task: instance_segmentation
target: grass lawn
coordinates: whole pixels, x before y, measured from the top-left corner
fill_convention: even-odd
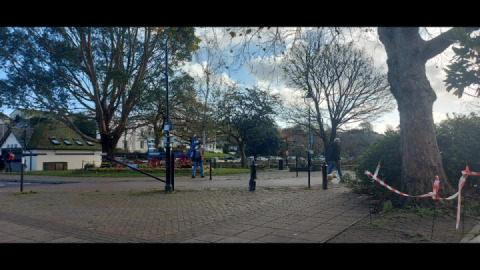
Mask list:
[[[146,175],[127,168],[128,169],[122,168],[123,169],[94,170],[75,170],[53,171],[41,171],[25,172],[25,175],[42,175],[53,176],[76,177],[146,177]],[[249,173],[251,169],[247,168],[218,168],[212,170],[212,176],[217,175],[223,175],[245,173]],[[175,176],[187,176],[191,175],[191,169],[175,169]],[[154,171],[147,171],[148,173],[158,177],[165,177],[165,169],[158,169]],[[210,170],[206,168],[204,171],[206,176],[209,176]],[[14,172],[15,175],[20,175],[20,172]],[[201,172],[198,168],[197,173]]]
[[[220,153],[204,152],[204,159],[216,158],[218,161],[219,159],[221,160],[225,158],[226,157],[230,157],[235,158],[235,156],[228,154]]]
[[[146,177],[146,175],[127,168],[119,168],[115,169],[107,168],[91,168],[93,169],[81,170],[48,171],[41,171],[23,172],[27,175],[40,175],[53,176],[76,177]],[[212,176],[217,175],[224,175],[244,173],[249,173],[251,168],[217,168],[212,170]],[[165,177],[166,173],[164,168],[152,169],[140,168],[140,170],[144,170],[148,173],[157,177]],[[204,159],[217,158],[217,160],[221,160],[226,157],[235,157],[229,154],[205,152]],[[175,176],[187,176],[191,175],[191,168],[177,168],[175,171]],[[204,162],[205,167],[204,172],[206,176],[210,176],[209,162]],[[14,172],[15,175],[20,175],[20,172]],[[197,173],[199,173],[201,169],[197,169]],[[264,169],[268,171],[272,169]]]

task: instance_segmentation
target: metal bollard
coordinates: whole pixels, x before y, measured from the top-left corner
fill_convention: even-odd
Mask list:
[[[296,156],[295,161],[295,166],[296,176],[298,179],[298,156]]]
[[[256,184],[255,180],[256,176],[256,168],[255,161],[252,161],[251,168],[251,172],[249,184],[249,191],[255,191]]]
[[[210,173],[209,180],[212,180],[212,159],[210,159]]]
[[[322,177],[323,189],[326,190],[327,188],[327,171],[328,167],[326,162],[324,161],[322,165]]]
[[[312,187],[311,186],[310,182],[311,168],[311,154],[310,150],[308,151],[307,152],[307,159],[308,175],[308,188]]]
[[[174,191],[174,187],[175,169],[175,156],[174,152],[171,152],[170,163],[170,171],[171,187],[171,191]]]

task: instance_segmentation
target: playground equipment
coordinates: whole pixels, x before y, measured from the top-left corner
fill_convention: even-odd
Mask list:
[[[147,138],[147,148],[148,160],[147,167],[159,168],[160,167],[165,167],[166,152],[157,152],[155,148],[154,138]],[[181,167],[192,162],[193,153],[199,141],[195,138],[192,138],[189,151],[187,153],[183,152],[173,152],[174,156],[174,163],[177,168]]]

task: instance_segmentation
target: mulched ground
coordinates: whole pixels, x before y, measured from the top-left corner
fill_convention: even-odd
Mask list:
[[[466,215],[465,218],[462,214],[458,230],[456,228],[456,214],[451,210],[440,209],[441,213],[435,212],[435,221],[433,212],[427,213],[420,213],[417,211],[393,209],[389,212],[383,214],[379,213],[367,216],[363,219],[328,241],[328,243],[459,243],[462,238],[466,234],[480,221],[479,217]]]

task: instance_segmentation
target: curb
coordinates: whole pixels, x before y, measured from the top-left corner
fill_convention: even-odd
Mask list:
[[[460,242],[461,243],[480,243],[480,224],[477,224],[464,236]]]

